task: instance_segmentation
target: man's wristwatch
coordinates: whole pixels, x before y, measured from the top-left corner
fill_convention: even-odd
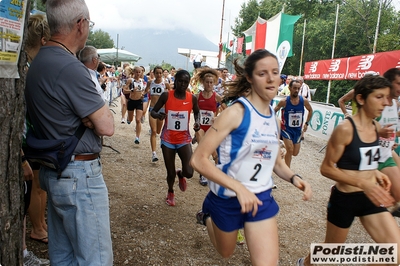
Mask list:
[[[304,122],[306,123],[304,124],[308,126],[310,124],[308,122]]]

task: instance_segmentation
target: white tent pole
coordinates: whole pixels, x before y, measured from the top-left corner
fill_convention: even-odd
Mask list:
[[[190,61],[191,53],[191,49],[189,49],[189,55],[186,61],[186,69],[188,69],[188,62]]]
[[[302,65],[304,50],[305,33],[306,27],[306,18],[304,21],[303,33],[302,40],[302,45],[301,52],[300,61],[299,76],[301,76],[302,69]]]
[[[118,56],[119,42],[119,34],[117,34],[117,40],[116,55],[116,64],[118,67]]]
[[[334,36],[333,40],[332,55],[332,59],[334,58],[335,44],[336,40],[336,36],[338,20],[339,8],[339,4],[337,4],[336,17],[335,21]],[[328,86],[326,99],[326,103],[329,103],[330,90],[331,86],[331,80],[328,81]]]

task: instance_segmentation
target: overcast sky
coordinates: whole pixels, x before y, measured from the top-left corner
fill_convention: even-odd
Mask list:
[[[191,30],[205,35],[213,43],[218,44],[220,39],[223,0],[132,0],[85,0],[89,8],[91,20],[95,22],[95,30],[101,29],[105,31],[114,30],[121,28],[128,29],[132,28],[173,29],[182,28]],[[230,26],[234,26],[234,20],[237,16],[245,0],[225,0],[223,33],[222,40],[226,43],[228,31],[230,31]],[[111,36],[115,41],[116,36]]]
[[[142,28],[157,29],[161,30],[166,29],[172,30],[181,28],[188,29],[203,35],[215,44],[219,44],[221,25],[223,0],[85,0],[89,8],[91,19],[96,24],[94,30],[102,29],[107,32],[111,30],[114,32],[120,28],[125,29]],[[241,5],[248,0],[225,0],[224,17],[224,22],[222,34],[222,42],[227,42],[228,31],[232,37],[230,29],[239,13]],[[392,0],[392,2],[399,11],[400,6],[400,0]],[[111,36],[114,40],[116,43],[116,36]]]

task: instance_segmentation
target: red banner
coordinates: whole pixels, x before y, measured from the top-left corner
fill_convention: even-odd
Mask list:
[[[304,79],[313,80],[359,80],[367,73],[375,73],[381,75],[390,68],[400,68],[400,49],[395,51],[383,52],[379,53],[334,59],[314,61],[305,63],[304,74]]]

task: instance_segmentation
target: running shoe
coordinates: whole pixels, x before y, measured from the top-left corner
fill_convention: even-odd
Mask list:
[[[182,176],[182,171],[183,170],[179,169],[176,171],[177,177],[178,175],[179,187],[182,192],[186,191],[187,187],[186,178]]]
[[[197,223],[202,225],[206,226],[205,220],[209,217],[209,214],[204,213],[202,210],[200,210],[196,213],[196,217]]]
[[[127,120],[127,121],[128,126],[131,122],[132,121]]]
[[[121,121],[122,124],[126,123],[125,122],[125,118],[122,118]]]
[[[152,161],[153,163],[158,161],[159,160],[156,154],[153,154],[152,157]]]
[[[29,251],[27,255],[23,259],[23,266],[45,266],[50,265],[50,261],[46,259],[40,259],[34,255],[32,251]]]
[[[240,230],[238,230],[237,237],[237,245],[243,245],[245,242],[245,238],[242,234]]]
[[[139,138],[137,137],[136,137],[134,142],[135,144],[139,144],[140,142]]]
[[[170,206],[175,206],[175,202],[174,193],[172,192],[168,192],[166,199],[166,204]]]
[[[207,186],[208,185],[208,181],[207,178],[206,178],[200,174],[200,176],[199,183],[203,186]]]
[[[297,260],[296,265],[297,266],[304,266],[304,258],[301,258]]]

